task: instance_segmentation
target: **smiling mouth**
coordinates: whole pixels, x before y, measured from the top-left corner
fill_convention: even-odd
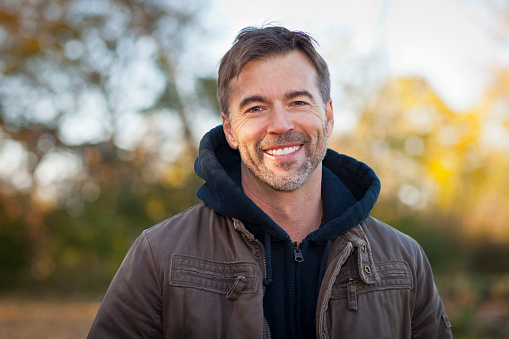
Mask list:
[[[281,155],[286,155],[295,152],[301,148],[302,146],[303,145],[298,145],[296,146],[288,147],[273,149],[265,150],[264,152],[270,155],[276,155],[280,156]]]

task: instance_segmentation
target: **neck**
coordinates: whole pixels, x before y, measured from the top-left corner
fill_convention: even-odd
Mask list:
[[[242,183],[244,192],[247,196],[282,228],[287,232],[293,242],[301,242],[308,234],[317,229],[320,225],[323,214],[321,191],[322,168],[319,165],[306,180],[302,186],[292,191],[279,191],[274,189],[253,176],[251,172],[246,168],[242,167]]]

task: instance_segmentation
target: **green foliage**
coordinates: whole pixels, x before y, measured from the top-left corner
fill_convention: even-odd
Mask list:
[[[57,292],[61,294],[82,293],[99,293],[104,292],[134,239],[145,229],[197,203],[196,191],[201,181],[187,169],[186,175],[176,187],[170,187],[159,182],[152,185],[143,185],[141,189],[131,185],[117,185],[109,181],[100,186],[103,193],[95,201],[85,202],[80,215],[72,215],[67,208],[59,208],[45,214],[43,224],[47,226],[46,232],[38,241],[37,259],[30,263],[30,250],[20,232],[24,229],[19,221],[2,225],[0,236],[0,255],[2,260],[0,290],[27,289],[37,293]],[[154,203],[162,209],[155,211],[149,205]]]
[[[470,250],[459,238],[454,236],[455,227],[451,227],[451,222],[455,222],[446,218],[441,219],[425,215],[418,216],[414,216],[398,218],[393,220],[387,220],[387,222],[397,229],[417,240],[425,252],[433,268],[434,272],[439,274],[447,272],[453,268],[459,270],[467,269],[469,265]]]
[[[220,114],[221,112],[216,96],[217,94],[217,79],[214,77],[200,77],[197,82],[196,90],[199,95],[201,103],[207,105],[211,105],[211,111]]]
[[[9,222],[3,219],[0,229],[0,290],[15,289],[19,286],[20,281],[23,281],[25,278],[24,274],[30,266],[29,253],[29,248],[22,234],[22,229],[14,222]]]
[[[509,273],[509,255],[509,247],[504,243],[495,243],[486,238],[471,245],[473,254],[471,259],[472,263],[471,268],[477,272],[490,275],[497,274],[501,275]]]

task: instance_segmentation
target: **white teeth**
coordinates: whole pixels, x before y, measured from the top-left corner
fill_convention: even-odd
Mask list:
[[[291,147],[286,147],[284,148],[267,150],[266,152],[271,155],[284,155],[292,153],[298,150],[302,146],[295,146]]]

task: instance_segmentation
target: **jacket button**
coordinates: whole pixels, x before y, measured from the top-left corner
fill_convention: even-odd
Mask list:
[[[365,266],[364,269],[364,271],[368,274],[372,273],[371,272],[371,270],[369,266]]]
[[[361,247],[362,252],[366,253],[365,252],[367,251],[367,247],[366,244],[363,244]]]

